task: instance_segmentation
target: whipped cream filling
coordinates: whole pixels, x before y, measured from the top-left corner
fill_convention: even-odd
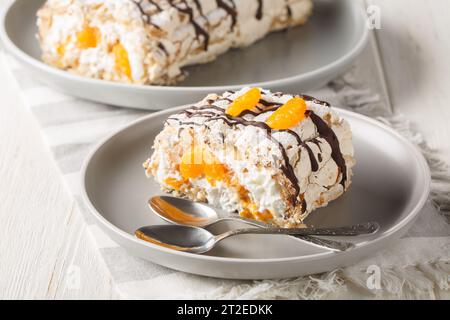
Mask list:
[[[254,171],[252,176],[248,175],[238,175],[241,183],[249,192],[253,201],[258,204],[258,208],[261,213],[268,209],[277,218],[282,218],[285,211],[285,204],[280,192],[280,186],[263,171]],[[242,212],[245,208],[238,192],[234,188],[230,188],[219,180],[215,185],[211,185],[204,177],[200,179],[195,179],[190,182],[194,187],[198,187],[205,191],[207,202],[213,206],[219,207],[228,212]]]

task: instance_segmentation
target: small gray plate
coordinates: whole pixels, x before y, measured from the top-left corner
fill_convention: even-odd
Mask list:
[[[206,256],[178,252],[141,241],[133,236],[134,231],[141,226],[164,223],[147,208],[147,200],[154,195],[161,194],[159,187],[153,180],[146,178],[141,164],[149,157],[154,138],[162,128],[162,124],[169,115],[179,110],[179,108],[153,114],[130,125],[109,137],[96,148],[84,164],[82,186],[86,203],[96,222],[112,239],[135,255],[173,269],[196,274],[224,278],[247,279],[285,278],[327,271],[336,268],[350,265],[394,243],[412,224],[427,200],[430,183],[430,173],[424,158],[411,143],[391,129],[376,121],[354,113],[336,109],[352,126],[357,163],[351,188],[345,195],[324,208],[312,213],[307,223],[318,227],[333,226],[342,226],[370,221],[380,222],[381,230],[377,234],[367,237],[351,238],[358,247],[348,252],[337,253],[291,237],[247,235],[226,240]]]
[[[71,95],[103,103],[120,106],[156,110],[198,101],[209,93],[236,90],[244,86],[257,86],[284,92],[304,92],[323,85],[343,71],[357,56],[366,45],[369,33],[366,23],[365,15],[358,1],[348,0],[333,1],[325,0],[316,0],[314,14],[305,26],[271,34],[263,40],[246,49],[232,50],[211,63],[187,68],[191,75],[183,82],[173,87],[133,85],[123,84],[80,77],[44,64],[40,59],[41,54],[36,36],[36,13],[44,0],[16,0],[1,14],[0,29],[0,36],[9,52],[13,54],[34,75],[49,85]]]

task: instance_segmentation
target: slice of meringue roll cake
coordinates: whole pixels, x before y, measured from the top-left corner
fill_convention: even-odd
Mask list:
[[[152,156],[144,164],[147,176],[153,176],[164,190],[177,196],[208,203],[231,213],[238,213],[243,217],[257,220],[283,227],[295,227],[301,225],[303,221],[313,210],[326,205],[343,194],[351,184],[352,168],[355,164],[351,128],[327,103],[308,96],[276,93],[257,88],[245,88],[238,92],[227,92],[222,95],[210,94],[203,100],[168,118],[161,133],[155,139]]]

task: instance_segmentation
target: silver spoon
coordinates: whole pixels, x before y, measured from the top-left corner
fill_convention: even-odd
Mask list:
[[[315,235],[320,236],[355,236],[368,234],[372,234],[378,231],[379,227],[377,223],[369,222],[371,223],[360,224],[347,227],[333,228],[299,228],[295,229],[279,228],[252,228],[232,230],[219,235],[214,235],[205,229],[197,227],[177,225],[160,225],[143,227],[137,230],[135,234],[139,239],[168,248],[180,251],[199,254],[208,252],[212,249],[220,242],[226,239],[237,235],[248,234],[258,234],[307,236]]]
[[[253,220],[247,219],[241,217],[235,216],[220,218],[215,210],[204,204],[195,202],[185,199],[169,196],[155,196],[150,199],[148,203],[153,212],[165,221],[181,225],[207,228],[224,221],[236,221],[245,223],[254,226],[262,228],[268,228],[267,224]],[[351,243],[334,241],[307,236],[300,236],[297,238],[331,249],[341,251],[345,251],[354,247],[355,245]]]

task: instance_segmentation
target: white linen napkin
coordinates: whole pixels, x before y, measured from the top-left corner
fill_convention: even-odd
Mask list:
[[[351,73],[332,82],[325,88],[309,93],[335,105],[374,117],[385,116],[378,119],[389,124],[415,143],[427,158],[433,173],[432,196],[417,222],[407,235],[395,245],[374,256],[351,267],[317,275],[277,281],[238,281],[214,279],[182,273],[133,257],[106,236],[94,223],[80,197],[80,171],[83,160],[91,149],[99,140],[120,127],[149,113],[147,112],[113,107],[66,96],[34,80],[13,58],[1,53],[1,58],[8,61],[11,71],[17,80],[23,99],[40,124],[43,134],[67,184],[78,203],[80,209],[117,287],[124,298],[165,299],[307,299],[328,298],[332,299],[355,298],[450,298],[450,227],[447,222],[450,206],[450,175],[447,167],[432,150],[428,148],[419,134],[410,131],[408,123],[401,115],[388,115],[380,105],[378,94],[353,87]]]

